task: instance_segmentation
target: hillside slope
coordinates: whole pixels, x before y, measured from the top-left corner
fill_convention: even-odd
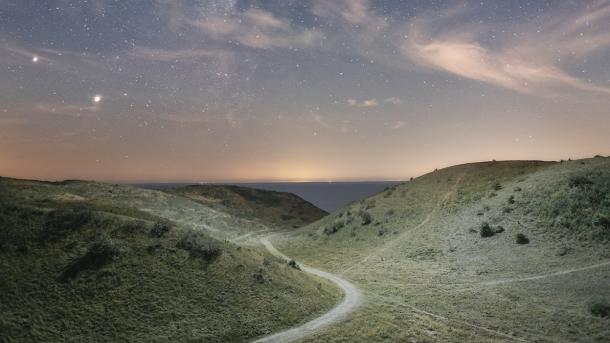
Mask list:
[[[273,242],[285,253],[310,265],[339,273],[362,288],[367,301],[363,309],[344,325],[335,327],[309,341],[509,341],[574,342],[606,341],[610,334],[607,315],[610,290],[607,286],[610,280],[610,158],[596,158],[560,163],[517,161],[475,163],[438,170],[349,206],[306,227],[278,238]]]
[[[223,228],[244,222],[180,197],[122,186],[76,181],[53,183],[0,179],[0,337],[0,341],[30,342],[35,341],[90,342],[140,341],[153,342],[241,342],[302,323],[331,308],[340,299],[340,291],[326,281],[314,278],[289,266],[286,262],[265,253],[209,237],[208,232],[220,237],[237,235],[248,227],[224,233]]]
[[[171,194],[180,195],[223,212],[229,213],[235,216],[251,220],[258,220],[266,225],[278,228],[297,228],[311,223],[318,220],[327,214],[327,213],[292,193],[279,192],[229,185],[193,185],[189,186],[163,190]]]

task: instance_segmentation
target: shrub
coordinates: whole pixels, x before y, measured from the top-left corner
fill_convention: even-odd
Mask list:
[[[489,224],[490,223],[485,222],[481,224],[480,229],[480,236],[485,238],[486,237],[490,237],[494,235],[495,233],[494,231]]]
[[[514,192],[521,192],[522,190],[522,188],[520,187],[515,187],[514,190]]]
[[[519,244],[528,244],[530,241],[528,237],[521,233],[520,233],[516,235],[516,243]]]
[[[333,234],[337,232],[342,228],[344,227],[345,223],[342,221],[336,221],[329,227],[325,227],[324,229],[324,233],[328,235],[329,235]]]
[[[149,236],[151,237],[158,238],[164,237],[171,229],[171,225],[167,223],[161,222],[157,222],[149,232]]]
[[[514,204],[515,202],[515,197],[511,195],[508,199],[508,203],[510,204]]]
[[[299,265],[297,264],[295,260],[291,260],[288,262],[288,266],[290,266],[292,268],[300,271],[301,269]]]
[[[606,318],[610,316],[610,306],[607,301],[603,300],[599,300],[589,305],[589,310],[591,314],[597,317]]]
[[[495,182],[492,187],[495,191],[498,191],[502,189],[503,188],[501,184],[499,182]]]
[[[501,233],[505,231],[504,227],[503,226],[499,226],[495,228],[494,232],[497,233]]]
[[[363,225],[367,225],[371,223],[373,220],[372,215],[368,212],[364,211],[360,213],[361,220],[361,224]]]
[[[389,209],[386,213],[387,216],[391,216],[395,214],[395,210],[393,209]]]
[[[121,241],[107,237],[106,235],[101,235],[96,240],[88,249],[87,252],[64,269],[60,278],[61,281],[65,281],[76,276],[81,272],[87,270],[96,270],[107,264],[126,251],[126,249]]]
[[[189,232],[177,243],[176,247],[188,251],[191,257],[199,258],[204,260],[210,262],[222,255],[223,250],[220,243],[214,239],[210,238],[199,232]]]
[[[601,214],[598,214],[595,220],[595,224],[598,226],[602,227],[603,229],[610,230],[610,216]]]

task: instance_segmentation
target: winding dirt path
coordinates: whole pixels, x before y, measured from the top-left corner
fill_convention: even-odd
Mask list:
[[[343,301],[328,312],[302,325],[257,339],[252,343],[268,343],[291,342],[303,338],[321,330],[326,327],[343,319],[357,308],[362,302],[362,295],[359,289],[349,282],[333,274],[313,268],[301,265],[302,270],[306,272],[326,279],[334,283],[343,290],[345,295]],[[271,254],[289,260],[289,258],[276,249],[267,237],[259,239]]]

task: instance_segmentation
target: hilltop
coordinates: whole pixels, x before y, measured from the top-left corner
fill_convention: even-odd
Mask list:
[[[610,159],[599,157],[585,160],[554,162],[526,161],[494,161],[461,165],[435,171],[348,206],[308,226],[275,238],[273,243],[285,254],[314,267],[329,270],[353,282],[363,289],[367,301],[364,308],[344,323],[306,341],[465,341],[478,342],[501,341],[605,341],[610,335],[608,320],[610,290],[607,286],[610,278]]]
[[[165,189],[166,192],[186,197],[194,201],[218,210],[242,218],[250,220],[258,220],[264,224],[276,228],[297,228],[323,218],[327,213],[299,197],[291,193],[273,191],[230,185],[192,185],[178,188]]]
[[[38,341],[110,342],[123,341],[171,342],[189,341],[214,342],[245,341],[301,323],[326,311],[338,301],[340,293],[335,286],[298,270],[285,261],[260,250],[235,245],[228,239],[263,227],[182,197],[156,191],[93,182],[73,181],[54,183],[7,179],[1,178],[0,183],[0,329],[0,341]]]

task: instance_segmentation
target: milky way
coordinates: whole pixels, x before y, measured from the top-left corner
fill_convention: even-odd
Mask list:
[[[610,1],[486,1],[470,2],[341,0],[281,1],[230,1],[0,0],[0,176],[48,179],[77,178],[126,181],[246,180],[259,181],[407,179],[435,168],[464,162],[495,159],[566,159],[610,153]]]

